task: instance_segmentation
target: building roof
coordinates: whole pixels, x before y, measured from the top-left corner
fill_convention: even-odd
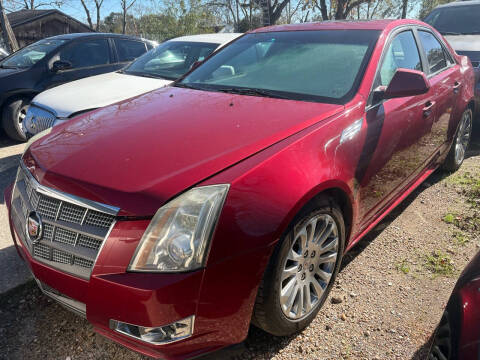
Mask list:
[[[55,9],[35,10],[24,9],[18,11],[6,14],[12,28],[22,25],[26,23],[32,22],[42,18],[56,13],[65,17],[72,21],[82,25],[87,29],[91,29],[87,25],[67,15],[60,11]]]

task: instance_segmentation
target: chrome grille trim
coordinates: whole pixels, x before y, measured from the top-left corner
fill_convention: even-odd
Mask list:
[[[119,209],[114,207],[83,199],[54,190],[40,185],[21,162],[14,188],[12,197],[13,223],[21,240],[35,259],[56,269],[88,280],[104,243],[116,223],[115,217]],[[25,225],[27,216],[32,211],[37,211],[43,221],[43,236],[39,243],[33,244],[25,234]]]
[[[53,126],[55,122],[56,118],[55,114],[32,103],[29,108],[26,115],[25,121],[25,125],[26,129],[30,134],[34,135],[39,133]]]
[[[61,293],[57,290],[51,287],[34,277],[39,287],[43,293],[59,303],[59,304],[81,316],[86,318],[86,304],[73,299]]]

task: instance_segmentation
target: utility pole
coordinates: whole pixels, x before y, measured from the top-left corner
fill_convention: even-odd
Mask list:
[[[17,51],[19,47],[14,34],[7,17],[3,5],[3,0],[0,0],[0,28],[2,32],[2,36],[5,47],[6,45],[6,50],[11,53],[12,52]]]

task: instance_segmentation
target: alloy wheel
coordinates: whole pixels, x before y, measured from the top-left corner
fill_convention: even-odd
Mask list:
[[[280,284],[280,305],[285,316],[292,320],[301,320],[314,311],[324,295],[333,274],[338,254],[339,244],[338,228],[333,218],[325,213],[312,217],[294,232],[294,239],[283,267]]]
[[[458,165],[464,160],[465,154],[469,144],[471,134],[472,126],[472,115],[470,111],[465,111],[462,117],[457,134],[455,142],[455,160]]]

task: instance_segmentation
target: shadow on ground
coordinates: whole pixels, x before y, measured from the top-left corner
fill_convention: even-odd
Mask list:
[[[20,258],[14,245],[12,245],[5,248],[0,249],[0,294],[1,294],[10,289],[14,289],[16,287],[25,283],[29,279],[31,279],[31,275],[28,267]]]
[[[17,154],[18,155],[13,155],[5,157],[0,159],[0,204],[4,203],[3,193],[6,188],[14,182],[18,165],[21,155]]]

